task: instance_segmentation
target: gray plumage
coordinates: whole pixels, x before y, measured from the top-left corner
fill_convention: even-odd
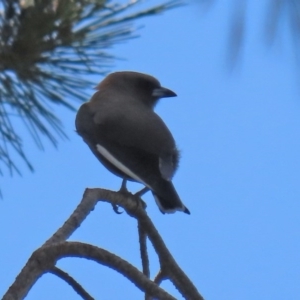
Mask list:
[[[177,210],[189,213],[188,209],[182,203],[171,181],[178,166],[179,156],[172,134],[159,116],[153,110],[159,98],[177,96],[174,92],[161,86],[158,80],[151,76],[135,72],[117,72],[109,75],[96,87],[97,91],[89,101],[81,106],[76,117],[76,127],[77,131],[103,165],[115,174],[125,179],[140,182],[149,188],[152,192],[159,207],[162,212],[173,212]]]

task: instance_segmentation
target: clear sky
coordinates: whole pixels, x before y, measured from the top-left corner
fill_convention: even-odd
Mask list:
[[[175,91],[179,97],[163,99],[155,109],[172,131],[182,155],[179,169],[174,179],[174,183],[183,201],[191,212],[190,216],[181,213],[161,215],[150,193],[145,196],[149,213],[174,257],[207,300],[267,300],[300,300],[300,95],[297,78],[298,74],[292,41],[286,24],[282,24],[280,35],[272,47],[265,47],[262,31],[266,14],[265,1],[252,1],[247,10],[246,37],[242,59],[231,74],[226,67],[229,22],[234,1],[219,0],[206,13],[195,3],[168,12],[159,16],[140,20],[136,25],[146,25],[140,31],[141,37],[113,47],[111,51],[116,55],[126,59],[117,61],[113,70],[133,70],[148,73],[158,78],[164,86]],[[1,187],[4,199],[0,201],[0,296],[8,288],[33,251],[41,245],[65,220],[77,205],[86,187],[101,187],[118,191],[121,180],[108,172],[96,159],[74,130],[74,113],[58,109],[71,140],[60,143],[58,150],[54,149],[46,142],[46,152],[39,152],[30,139],[26,139],[26,148],[36,171],[32,174],[23,166],[23,177],[3,177]],[[116,215],[109,205],[100,203],[71,239],[92,243],[109,250],[140,266],[135,222],[124,214]],[[124,278],[105,267],[79,259],[69,259],[58,263],[74,277],[97,299],[142,299],[142,293]],[[72,289],[52,275],[44,275],[26,298],[31,300],[42,299],[79,299]],[[152,277],[157,273],[157,259],[151,249]],[[178,298],[182,299],[169,283],[162,285]],[[130,185],[132,191],[139,189],[138,185]]]

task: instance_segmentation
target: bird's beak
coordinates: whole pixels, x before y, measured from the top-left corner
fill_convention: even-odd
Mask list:
[[[177,96],[176,93],[175,94],[172,90],[162,87],[158,87],[160,88],[155,88],[152,93],[152,96],[159,98],[169,97],[173,97]]]

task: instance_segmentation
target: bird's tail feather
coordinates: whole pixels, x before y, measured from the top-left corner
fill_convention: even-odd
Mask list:
[[[152,191],[153,195],[158,206],[162,213],[173,213],[177,211],[182,211],[188,214],[190,214],[190,212],[187,207],[183,204],[178,195],[171,181],[164,180],[157,189],[153,190]]]

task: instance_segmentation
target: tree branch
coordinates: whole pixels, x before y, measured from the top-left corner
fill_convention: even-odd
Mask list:
[[[202,300],[204,299],[190,280],[178,265],[167,248],[164,242],[150,219],[141,205],[136,204],[139,198],[129,193],[124,195],[101,189],[89,189],[85,192],[95,195],[93,197],[100,199],[105,202],[113,203],[123,207],[129,215],[137,219],[150,240],[155,250],[159,257],[161,267],[184,297],[195,300]],[[103,191],[105,191],[105,197],[103,197]]]
[[[119,272],[127,278],[143,291],[146,292],[153,297],[166,300],[174,300],[176,299],[159,287],[136,268],[126,261],[106,250],[88,244],[77,242],[63,242],[50,245],[51,246],[43,246],[34,252],[23,269],[5,295],[2,300],[23,299],[40,276],[53,269],[53,267],[58,260],[67,257],[75,257],[88,259],[109,267]]]
[[[147,236],[143,228],[140,224],[140,222],[138,222],[138,231],[139,237],[140,253],[142,262],[143,274],[148,278],[150,278],[149,258],[148,256],[147,247]]]
[[[143,229],[142,225],[141,227],[139,220],[138,222],[138,232],[139,238],[140,252],[142,264],[143,274],[148,278],[150,278],[149,257],[148,258],[147,246],[147,236]],[[145,300],[150,300],[152,299],[149,294],[145,293]]]
[[[48,245],[59,242],[66,241],[82,223],[91,211],[93,211],[98,201],[98,198],[93,195],[89,193],[88,194],[89,189],[86,189],[83,195],[83,197],[81,201],[74,211],[61,228],[60,228],[53,234],[51,238],[46,241],[44,245]],[[103,190],[103,191],[105,195],[105,190]]]
[[[57,267],[53,267],[53,268],[48,271],[48,272],[57,276],[63,280],[71,286],[84,300],[94,300],[94,298],[88,294],[82,286],[72,277],[67,273],[63,271]]]
[[[167,279],[167,277],[161,269],[156,276],[155,275],[154,282],[158,285],[160,285],[162,282],[163,281]]]
[[[4,296],[3,300],[19,299],[23,299],[38,279],[46,272],[52,271],[58,259],[66,257],[80,257],[92,260],[109,267],[124,275],[145,293],[147,298],[149,296],[165,300],[174,298],[156,285],[163,279],[169,278],[185,299],[204,300],[196,288],[175,261],[152,222],[146,213],[139,197],[131,194],[132,193],[115,192],[103,189],[86,189],[81,202],[62,227],[57,230],[51,238],[47,240],[43,246],[34,252],[12,285]],[[82,243],[76,242],[64,242],[81,224],[87,216],[94,209],[97,201],[101,201],[120,206],[132,217],[137,218],[140,232],[142,262],[144,274],[123,259],[103,249]],[[146,249],[146,235],[148,236],[159,258],[163,275],[158,275],[153,283],[148,277],[149,271],[149,264]]]

